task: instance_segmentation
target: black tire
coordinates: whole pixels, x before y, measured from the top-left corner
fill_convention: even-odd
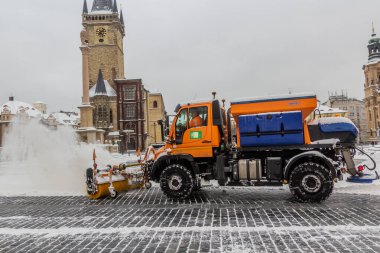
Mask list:
[[[225,186],[226,184],[226,180],[223,180],[219,179],[218,182],[219,186]]]
[[[334,185],[333,178],[331,171],[324,166],[320,164],[312,162],[307,162],[302,164],[297,165],[291,172],[289,180],[289,187],[291,192],[294,196],[297,201],[302,202],[320,202],[327,199],[331,194],[333,190]]]
[[[163,170],[160,177],[160,186],[165,195],[169,198],[176,200],[181,200],[189,197],[193,190],[194,185],[194,181],[190,171],[184,166],[180,164],[174,164],[170,165]]]
[[[200,191],[202,187],[201,186],[201,179],[199,178],[197,178],[193,180],[193,192],[196,191]]]

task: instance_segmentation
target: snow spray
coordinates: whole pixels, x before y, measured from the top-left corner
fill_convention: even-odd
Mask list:
[[[60,126],[56,129],[51,129],[42,124],[37,120],[30,120],[26,121],[16,120],[4,135],[3,147],[0,151],[0,195],[80,195],[85,194],[85,170],[92,165],[92,155],[95,145],[91,145],[80,143],[75,130],[70,127]],[[98,147],[96,149],[97,161],[109,163],[116,159],[108,152]]]

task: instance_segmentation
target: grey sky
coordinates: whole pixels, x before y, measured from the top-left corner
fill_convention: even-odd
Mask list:
[[[126,23],[125,54],[126,78],[141,78],[149,90],[162,92],[169,113],[179,101],[211,97],[212,90],[218,91],[218,97],[228,99],[240,97],[288,93],[288,88],[295,92],[316,92],[322,100],[326,99],[328,91],[346,90],[351,97],[363,98],[363,78],[362,66],[367,60],[367,42],[370,37],[370,26],[372,19],[380,35],[379,0],[373,0],[222,0],[117,0],[122,6]],[[7,101],[11,93],[18,100],[32,103],[40,99],[47,103],[49,110],[72,109],[81,103],[81,64],[80,41],[82,0],[18,0],[14,1],[3,1],[0,19],[1,28],[0,67],[1,80],[0,89],[0,104]],[[90,6],[93,0],[87,0]]]

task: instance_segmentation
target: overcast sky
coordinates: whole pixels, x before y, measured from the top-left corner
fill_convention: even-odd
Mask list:
[[[364,80],[362,67],[367,61],[367,42],[370,37],[372,19],[380,35],[380,1],[375,0],[212,0],[117,0],[122,6],[126,23],[125,52],[126,78],[142,78],[146,88],[154,92],[159,91],[163,93],[167,111],[172,112],[176,103],[181,101],[211,97],[211,92],[216,90],[219,98],[233,98],[288,93],[289,89],[293,92],[315,92],[322,100],[326,99],[329,91],[347,91],[349,96],[364,98],[363,86]],[[82,90],[80,41],[82,0],[18,0],[14,1],[2,1],[0,41],[0,104],[6,102],[11,94],[18,100],[32,103],[38,100],[46,101],[49,110],[71,110],[81,103]],[[88,0],[90,8],[93,0]]]

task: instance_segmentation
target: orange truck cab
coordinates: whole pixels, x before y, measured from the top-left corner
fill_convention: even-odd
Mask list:
[[[201,179],[209,180],[213,179],[217,180],[221,186],[228,185],[252,186],[289,184],[290,189],[297,200],[318,202],[325,199],[331,194],[333,187],[333,181],[340,177],[342,168],[346,167],[352,175],[357,173],[349,150],[355,147],[354,141],[356,137],[353,130],[356,126],[346,121],[342,122],[336,121],[324,128],[323,120],[316,123],[322,129],[328,129],[329,137],[338,137],[321,140],[324,133],[317,127],[311,127],[305,120],[317,108],[317,97],[313,94],[295,94],[260,98],[237,99],[231,102],[231,106],[227,111],[217,99],[205,101],[197,101],[181,104],[175,109],[176,115],[171,125],[166,144],[156,154],[154,161],[149,169],[151,179],[160,183],[160,187],[167,196],[174,199],[183,199],[189,197],[192,191],[201,188]],[[310,129],[314,130],[312,136],[320,136],[316,139],[311,139]],[[347,135],[351,137],[348,143],[344,141]],[[344,129],[343,134],[336,129]]]

